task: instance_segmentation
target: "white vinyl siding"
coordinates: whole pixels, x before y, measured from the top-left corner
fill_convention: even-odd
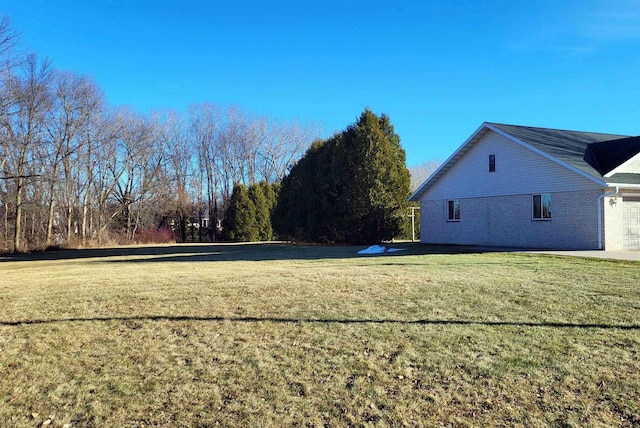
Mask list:
[[[627,162],[620,167],[615,170],[615,173],[633,173],[640,174],[640,154],[632,158]]]
[[[597,183],[539,154],[490,130],[463,156],[422,196],[421,200],[431,200],[456,199],[523,194],[549,193],[600,188]],[[492,173],[488,173],[487,160],[490,154],[495,154],[501,165]]]

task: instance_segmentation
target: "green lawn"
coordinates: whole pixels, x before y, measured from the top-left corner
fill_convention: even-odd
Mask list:
[[[356,256],[357,247],[296,246],[283,244],[257,245],[190,245],[48,253],[0,260],[0,427],[69,426],[74,427],[223,426],[593,426],[638,426],[640,422],[640,263],[513,253],[456,253],[454,248],[401,244],[406,251],[382,256]]]

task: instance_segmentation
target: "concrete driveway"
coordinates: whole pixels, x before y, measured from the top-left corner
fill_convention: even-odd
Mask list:
[[[570,251],[550,251],[523,251],[528,253],[549,254],[555,255],[597,258],[610,259],[623,260],[640,261],[640,250],[609,251],[603,250]]]
[[[460,245],[434,244],[415,244],[424,249],[424,254],[442,254],[499,252],[523,253],[534,254],[545,254],[565,256],[595,258],[634,261],[640,261],[640,250],[623,250],[617,251],[595,250],[543,250],[512,247],[483,246],[477,245]]]

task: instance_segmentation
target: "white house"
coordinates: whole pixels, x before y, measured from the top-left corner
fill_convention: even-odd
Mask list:
[[[483,123],[415,192],[409,199],[421,202],[421,243],[499,246],[550,249],[640,249],[640,137],[552,129],[489,123]]]

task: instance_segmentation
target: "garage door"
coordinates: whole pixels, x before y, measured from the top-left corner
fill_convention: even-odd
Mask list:
[[[640,198],[623,198],[623,245],[625,249],[640,249]]]

